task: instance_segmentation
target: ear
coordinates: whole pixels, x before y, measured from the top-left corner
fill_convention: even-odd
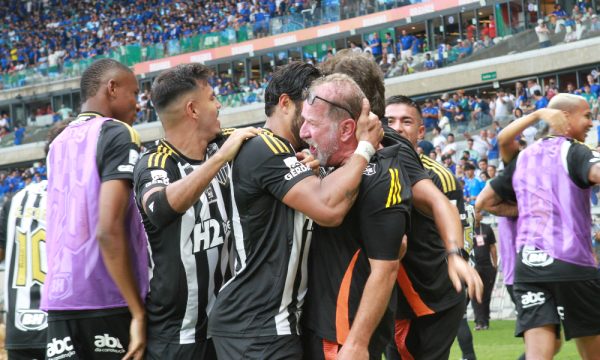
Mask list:
[[[110,79],[107,84],[107,93],[109,98],[116,98],[117,96],[117,90],[118,85],[115,79]]]
[[[343,142],[347,142],[353,138],[355,138],[356,123],[357,122],[352,119],[347,119],[341,121],[338,126],[338,131],[340,136],[340,140]]]
[[[425,126],[421,124],[420,126],[419,124],[418,133],[418,138],[424,138],[424,136],[426,131]]]
[[[282,110],[284,114],[288,114],[291,109],[292,102],[288,94],[284,93],[282,94],[281,94],[278,101],[278,105]]]
[[[186,100],[184,104],[184,111],[187,116],[194,119],[198,119],[199,115],[197,110],[194,106],[194,105],[193,101],[189,100]]]

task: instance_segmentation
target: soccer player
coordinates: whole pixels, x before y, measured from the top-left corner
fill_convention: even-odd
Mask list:
[[[396,349],[388,349],[388,359],[411,356],[422,358],[447,358],[465,311],[465,295],[463,291],[457,292],[453,287],[449,277],[446,250],[434,220],[414,208],[411,214],[411,225],[407,235],[408,239],[408,246],[406,254],[402,260],[398,278],[398,284],[402,292],[396,313],[396,328],[399,333],[396,339]],[[416,148],[419,136],[423,135],[425,130],[419,105],[407,97],[399,95],[390,97],[386,101],[385,116],[390,127],[403,137],[409,140],[411,145]],[[436,187],[456,206],[466,228],[467,214],[460,184],[451,172],[422,153],[419,157]]]
[[[47,359],[88,359],[100,357],[107,359],[142,359],[144,350],[146,321],[143,300],[147,292],[148,274],[147,240],[131,191],[134,165],[139,157],[140,142],[138,134],[131,127],[136,115],[136,100],[139,90],[136,78],[130,69],[111,58],[95,61],[83,74],[81,80],[82,113],[51,143],[47,161],[49,172],[47,191],[47,238],[46,242],[48,271],[42,294],[42,309],[48,311],[48,330]]]
[[[244,139],[255,136],[258,130],[250,128],[233,131],[224,143],[217,115],[221,106],[208,82],[211,70],[202,64],[184,64],[164,72],[153,82],[151,98],[165,132],[165,138],[157,141],[145,152],[135,167],[134,180],[136,198],[150,243],[153,268],[146,308],[148,319],[148,343],[146,359],[174,358],[183,359],[216,359],[212,341],[206,338],[207,317],[222,283],[232,276],[229,261],[229,238],[231,226],[224,199],[230,190],[228,181],[229,169],[227,162],[232,159]]]
[[[45,263],[46,215],[46,193],[47,181],[43,180],[39,183],[32,183],[16,194],[11,199],[5,200],[0,218],[0,248],[6,249],[6,261],[4,286],[6,317],[6,332],[5,345],[9,359],[46,359],[47,313],[39,309],[42,288],[47,270]],[[69,123],[65,121],[55,124],[49,132],[48,142],[52,141]]]
[[[302,359],[302,351],[299,335],[299,319],[306,291],[306,261],[312,235],[312,223],[306,216],[318,223],[331,226],[339,225],[355,200],[362,174],[383,134],[378,117],[369,115],[369,105],[364,103],[362,111],[352,115],[358,119],[356,135],[360,146],[344,166],[322,180],[313,174],[311,169],[297,160],[295,150],[302,146],[298,132],[302,123],[301,115],[303,92],[321,74],[312,65],[295,62],[280,68],[275,72],[265,92],[265,111],[267,118],[264,131],[244,144],[232,164],[231,184],[232,228],[235,244],[235,272],[233,278],[223,285],[209,317],[208,332],[212,337],[218,357],[224,359],[252,358],[269,359],[273,358]]]
[[[394,286],[399,264],[398,259],[401,242],[408,225],[411,202],[410,187],[396,147],[381,148],[372,158],[364,173],[356,203],[339,227],[331,228],[316,226],[309,259],[308,291],[303,318],[304,327],[303,340],[305,356],[311,359],[354,359],[361,358],[380,359],[385,347],[392,337],[393,319],[393,309],[388,306]],[[364,95],[358,86],[349,76],[342,74],[333,74],[313,82],[302,112],[304,122],[299,135],[310,145],[310,150],[323,166],[338,167],[346,163],[352,155],[358,144],[354,133],[356,126],[355,115],[359,111]]]
[[[592,252],[589,231],[591,227],[590,198],[590,187],[600,182],[600,155],[583,144],[587,132],[592,126],[591,111],[585,99],[571,94],[559,94],[554,96],[545,112],[535,112],[527,116],[549,119],[555,116],[566,119],[566,126],[552,128],[553,136],[543,138],[519,153],[513,179],[513,187],[516,193],[518,212],[516,247],[518,253],[515,268],[514,294],[517,299],[518,320],[516,334],[525,338],[527,358],[551,359],[555,350],[554,343],[562,322],[567,340],[574,338],[582,359],[600,358],[600,331],[598,325],[600,314],[600,275]],[[512,123],[506,129],[509,136],[511,127],[520,125]]]

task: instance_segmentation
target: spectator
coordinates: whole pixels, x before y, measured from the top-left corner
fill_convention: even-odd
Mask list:
[[[18,126],[14,128],[14,145],[20,145],[22,144],[26,129],[22,126]]]
[[[437,126],[436,125],[433,129],[433,134],[432,143],[435,148],[441,148],[445,147],[446,143],[446,137],[441,134],[441,129]]]
[[[412,57],[413,53],[413,46],[416,40],[416,39],[412,34],[408,34],[406,30],[404,28],[402,31],[402,35],[399,40],[400,52],[400,58],[405,61],[408,57]]]
[[[539,85],[536,79],[529,79],[528,81],[527,79],[528,91],[528,97],[533,97],[535,90],[539,90],[543,95],[541,86]]]
[[[545,48],[551,46],[550,35],[550,31],[547,27],[544,20],[543,19],[539,19],[538,21],[538,25],[535,29],[537,37],[538,37],[539,47],[541,48]]]
[[[438,120],[439,112],[438,108],[433,105],[433,101],[429,98],[425,100],[425,105],[422,109],[422,116],[424,120],[424,124],[427,130],[432,129],[437,126]]]
[[[380,38],[379,37],[379,33],[375,32],[374,34],[373,32],[371,39],[369,40],[369,44],[372,54],[375,58],[377,60],[381,59],[382,51],[382,43]]]
[[[456,165],[453,160],[451,155],[443,155],[442,158],[443,166],[447,168],[449,170],[454,174],[456,174]]]
[[[436,62],[431,59],[431,55],[430,53],[426,53],[425,55],[425,59],[423,63],[423,67],[425,71],[432,70],[436,68]]]
[[[474,149],[474,139],[470,138],[471,139],[467,139],[467,149],[464,151],[467,151],[469,154],[469,159],[474,161],[476,162],[479,160],[480,156],[479,152],[478,151]]]
[[[488,146],[487,159],[489,164],[491,165],[498,166],[499,160],[499,153],[498,140],[496,136],[496,132],[493,130],[488,130]]]
[[[540,91],[539,90],[535,90],[533,96],[533,97],[535,101],[535,109],[537,110],[542,108],[546,108],[549,102],[547,98],[541,95]]]
[[[394,44],[393,39],[390,32],[386,32],[385,37],[382,44],[383,50],[384,48],[387,53],[388,58],[388,62],[391,62],[391,58],[395,58],[396,57],[395,52],[395,48]]]
[[[512,112],[513,106],[514,108],[513,102],[509,95],[504,89],[499,89],[497,95],[495,102],[495,108],[494,119],[500,121],[506,121],[510,119]]]
[[[72,114],[73,110],[71,108],[67,107],[65,103],[63,103],[60,108],[57,112],[60,116],[62,120],[66,120],[68,118],[72,116]]]
[[[482,191],[485,186],[485,183],[475,176],[475,166],[469,162],[464,165],[465,179],[465,188],[468,195],[467,200],[471,205],[474,205],[476,197]]]

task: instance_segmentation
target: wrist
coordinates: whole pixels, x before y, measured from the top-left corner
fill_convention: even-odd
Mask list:
[[[462,252],[460,247],[456,246],[446,250],[446,257],[449,258],[450,258],[453,256],[458,256],[462,258]]]
[[[362,140],[360,140],[354,154],[359,155],[365,159],[366,159],[367,163],[370,162],[371,157],[376,153],[376,149],[373,146],[369,141]]]

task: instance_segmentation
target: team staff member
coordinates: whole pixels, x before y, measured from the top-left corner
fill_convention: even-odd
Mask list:
[[[446,249],[433,219],[414,208],[411,215],[411,224],[408,233],[408,246],[406,254],[402,260],[398,278],[398,285],[401,290],[396,311],[396,330],[395,345],[388,349],[387,354],[389,359],[412,356],[427,359],[436,359],[447,358],[465,311],[465,291],[457,292],[453,287],[448,275],[448,267]],[[409,98],[401,95],[389,97],[386,101],[385,116],[388,120],[389,126],[409,141],[412,146],[416,149],[419,137],[423,135],[425,130],[419,105]],[[465,226],[467,217],[461,186],[451,172],[422,153],[419,158],[436,186],[458,209]]]
[[[590,187],[600,182],[600,156],[582,143],[592,125],[590,107],[583,98],[568,94],[558,94],[552,98],[548,108],[559,114],[566,114],[567,126],[563,129],[553,129],[554,136],[543,138],[519,153],[513,180],[519,214],[516,244],[518,255],[516,264],[514,290],[517,300],[517,335],[525,337],[527,358],[552,358],[554,351],[553,344],[561,322],[564,327],[566,340],[575,338],[580,355],[585,359],[600,358],[600,331],[597,320],[600,316],[600,278],[589,240],[589,231],[591,227],[590,198]]]
[[[399,150],[403,158],[403,165],[410,180],[413,197],[413,205],[425,214],[433,217],[447,252],[458,255],[463,247],[463,230],[457,210],[429,178],[428,174],[424,169],[413,146],[410,142],[388,126],[384,126],[385,136],[382,142],[384,146],[400,144]],[[357,54],[346,49],[336,53],[334,57],[320,64],[323,74],[342,73],[348,75],[357,83],[369,101],[373,105],[372,110],[377,116],[383,118],[385,113],[385,87],[383,81],[383,74],[375,62],[366,54]],[[481,293],[481,282],[475,270],[470,267],[462,257],[453,255],[448,257],[448,275],[458,293],[462,287],[461,282],[465,282],[472,297]]]
[[[475,315],[475,330],[487,330],[489,327],[491,297],[495,282],[497,271],[497,260],[496,239],[493,231],[489,225],[481,222],[482,215],[481,212],[475,212],[475,236],[473,249],[475,262],[475,268],[481,277],[484,287],[482,299],[481,303],[475,302],[472,304]]]
[[[388,305],[394,286],[398,265],[399,250],[409,219],[411,195],[407,177],[401,165],[399,153],[395,147],[386,147],[378,151],[365,170],[356,202],[340,226],[335,228],[316,226],[309,259],[309,271],[308,292],[303,319],[303,324],[307,330],[303,334],[305,357],[312,359],[352,359],[361,358],[380,359],[385,347],[392,337],[393,311]],[[337,168],[350,159],[358,144],[355,134],[356,122],[353,118],[359,113],[364,95],[356,83],[345,74],[334,74],[313,82],[302,112],[304,122],[299,135],[309,144],[311,153],[325,166]]]
[[[231,223],[226,211],[224,197],[228,196],[228,162],[233,158],[244,139],[256,136],[257,130],[253,128],[236,130],[230,134],[228,140],[223,143],[218,115],[221,105],[208,82],[211,70],[202,64],[185,64],[166,71],[157,77],[152,87],[151,98],[165,132],[165,138],[157,141],[145,152],[135,167],[134,180],[136,199],[150,243],[153,269],[146,306],[148,318],[148,336],[147,359],[216,359],[214,347],[206,335],[207,318],[222,283],[231,277],[229,261]]]
[[[47,162],[49,171],[47,193],[47,239],[46,243],[48,270],[42,296],[41,308],[48,311],[48,334],[47,359],[89,359],[93,358],[116,359],[142,359],[146,341],[145,332],[146,324],[143,300],[146,294],[148,279],[147,242],[140,216],[131,192],[134,165],[139,157],[140,142],[138,134],[130,126],[136,118],[136,100],[139,90],[136,78],[129,68],[112,59],[103,59],[95,62],[82,74],[81,83],[82,112],[51,144]]]
[[[312,236],[312,223],[306,216],[318,223],[332,226],[339,225],[355,200],[361,176],[383,133],[379,120],[374,116],[369,116],[369,106],[365,104],[359,118],[356,136],[361,146],[345,165],[323,180],[314,175],[311,169],[297,160],[295,150],[302,145],[298,132],[302,123],[302,93],[321,73],[310,64],[292,63],[277,70],[265,92],[266,129],[258,136],[245,143],[232,163],[231,190],[232,226],[236,256],[234,277],[222,287],[209,317],[208,332],[213,338],[218,357],[224,359],[238,359],[244,357],[252,359],[282,358],[291,359],[303,358],[299,335],[299,319],[306,291],[306,260]]]
[[[6,327],[5,348],[8,354],[8,358],[16,360],[44,359],[46,354],[47,320],[47,313],[39,309],[42,288],[47,270],[44,265],[45,251],[44,244],[46,237],[46,218],[47,180],[37,183],[32,183],[16,194],[10,199],[5,200],[0,218],[0,248],[6,249],[6,260],[4,286],[6,317]],[[48,135],[48,144],[67,126],[68,121],[61,121],[52,127]],[[46,153],[49,148],[46,144]]]

